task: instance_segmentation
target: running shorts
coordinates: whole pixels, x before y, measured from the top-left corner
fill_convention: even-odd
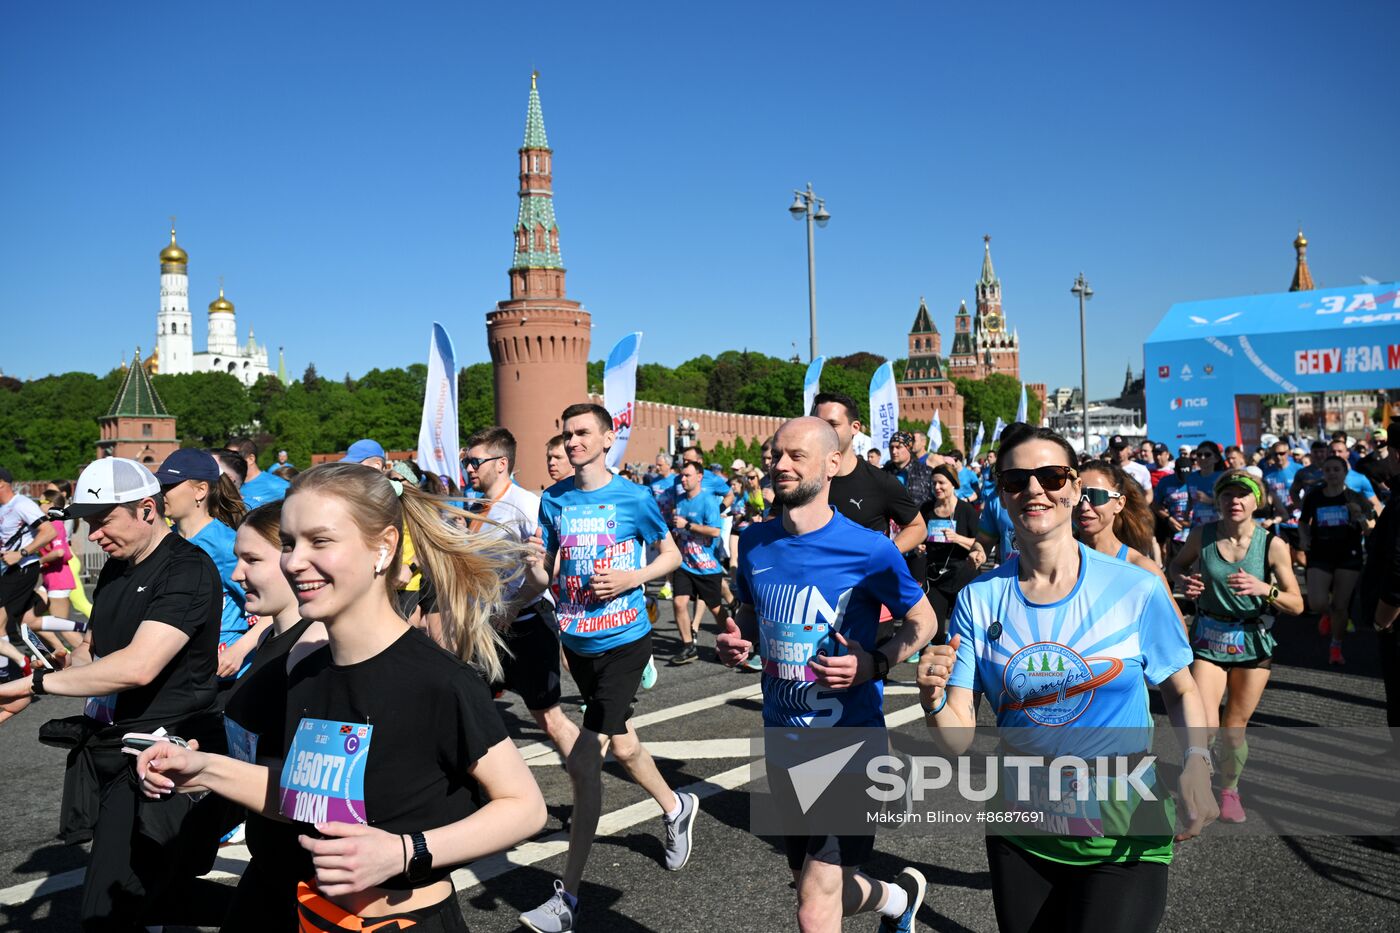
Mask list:
[[[582,655],[564,647],[570,671],[579,688],[584,704],[583,727],[598,734],[610,736],[624,734],[635,704],[635,698],[645,668],[652,655],[652,636],[650,630],[639,639],[596,655]]]
[[[1363,558],[1360,551],[1344,551],[1339,553],[1319,554],[1314,552],[1308,555],[1307,569],[1325,572],[1330,574],[1339,571],[1346,571],[1361,572],[1363,568]]]
[[[1168,864],[1143,860],[1074,865],[1048,860],[1023,849],[1004,837],[990,834],[985,838],[998,929],[1007,933],[1053,930],[1068,933],[1093,933],[1104,930],[1131,930],[1135,933],[1152,933],[1158,929],[1165,911],[1168,891]]]
[[[722,586],[723,573],[705,574],[697,574],[682,568],[673,576],[673,596],[693,596],[712,608],[724,606]]]
[[[499,685],[519,695],[529,711],[546,710],[559,704],[561,695],[560,645],[553,622],[553,612],[547,601],[540,601],[546,614],[536,610],[533,617],[513,623],[502,633],[508,652],[502,654],[503,679]]]
[[[848,868],[859,868],[871,857],[874,847],[875,836],[814,836],[790,836],[784,837],[788,865],[792,871],[799,872],[807,859]]]
[[[1259,667],[1270,661],[1277,642],[1265,623],[1255,620],[1246,621],[1220,618],[1199,611],[1191,624],[1191,641],[1194,657],[1224,666]]]

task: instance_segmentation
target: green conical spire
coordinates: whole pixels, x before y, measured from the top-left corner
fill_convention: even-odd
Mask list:
[[[923,297],[921,295],[920,302],[913,327],[910,332],[911,334],[922,333],[938,333],[937,329],[932,320]]]
[[[283,348],[279,347],[279,353],[277,375],[278,380],[285,386],[288,382]]]
[[[140,417],[147,418],[170,417],[153,386],[142,360],[138,346],[131,364],[126,371],[126,375],[120,390],[107,413],[106,417]]]
[[[984,259],[981,273],[980,284],[987,285],[998,284],[999,282],[995,275],[992,262],[990,255],[990,235],[984,235]]]
[[[522,149],[549,149],[542,113],[541,105],[537,87],[538,72],[534,71],[531,77],[531,88],[528,104],[526,129]]]

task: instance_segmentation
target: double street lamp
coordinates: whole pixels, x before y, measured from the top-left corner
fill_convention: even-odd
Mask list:
[[[1083,451],[1088,454],[1089,424],[1087,390],[1087,362],[1085,324],[1085,302],[1093,296],[1094,292],[1081,271],[1077,277],[1070,291],[1079,298],[1079,319],[1081,335],[1081,394],[1083,442]]]
[[[810,181],[805,191],[795,190],[795,199],[789,210],[794,220],[806,219],[809,292],[810,361],[818,357],[818,346],[815,293],[814,225],[824,227],[831,218],[824,205],[824,200],[815,196]]]

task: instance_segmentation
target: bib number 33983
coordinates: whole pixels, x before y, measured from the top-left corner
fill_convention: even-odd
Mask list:
[[[364,772],[372,739],[373,725],[304,718],[300,721],[283,765],[280,781],[281,797],[280,813],[286,818],[303,823],[344,822],[368,823],[364,797]]]

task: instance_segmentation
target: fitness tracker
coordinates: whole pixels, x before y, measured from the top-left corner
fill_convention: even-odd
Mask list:
[[[412,845],[412,851],[405,874],[406,879],[411,883],[416,885],[427,881],[432,869],[432,857],[427,847],[424,834],[420,832],[415,832],[410,834]]]

